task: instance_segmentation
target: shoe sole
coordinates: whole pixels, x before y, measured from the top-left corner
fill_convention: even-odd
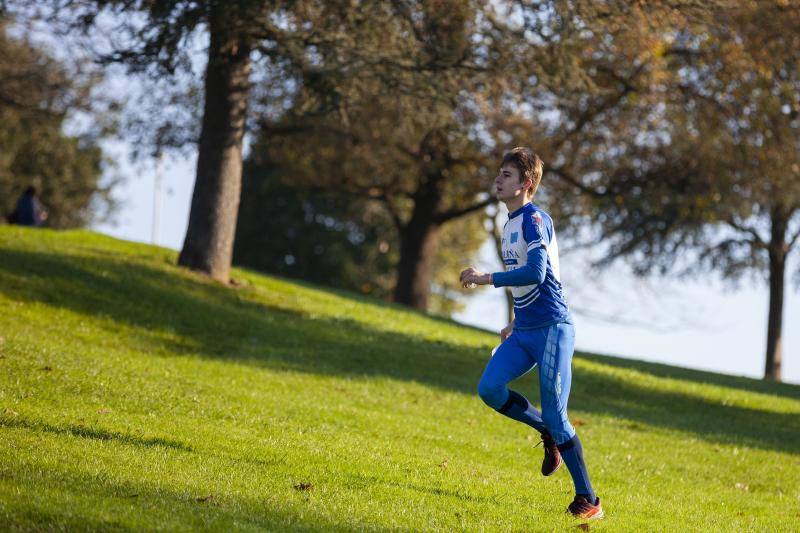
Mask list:
[[[581,520],[590,521],[603,519],[605,515],[603,511],[601,510],[600,512],[590,517],[581,516],[577,515],[572,515],[573,518],[577,520]]]
[[[598,512],[598,513],[587,519],[585,520],[598,520],[604,518],[604,513],[602,509]]]
[[[604,518],[604,512],[601,507],[598,513],[595,514],[590,517],[588,517],[577,515],[571,515],[575,518],[580,520],[584,520],[588,521],[597,520]]]
[[[549,473],[545,474],[546,473],[542,473],[543,476],[548,477],[552,475],[557,471],[560,469],[563,464],[563,459],[559,458],[559,462],[555,468]]]

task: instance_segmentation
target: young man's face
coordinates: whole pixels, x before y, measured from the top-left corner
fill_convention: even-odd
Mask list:
[[[500,168],[498,175],[495,179],[496,191],[496,196],[498,200],[505,202],[517,197],[526,195],[528,188],[522,188],[527,180],[521,180],[519,171],[513,164],[506,164]]]

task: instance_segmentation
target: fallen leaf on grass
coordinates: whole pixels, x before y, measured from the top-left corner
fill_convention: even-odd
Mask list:
[[[313,489],[313,484],[309,482],[301,482],[301,483],[294,485],[294,489],[301,491],[308,491],[312,489]]]
[[[735,488],[746,491],[749,491],[749,486],[745,484],[736,482],[738,483],[735,484]]]
[[[213,499],[213,494],[212,494],[207,495],[209,496],[196,498],[196,501],[202,503],[207,502]]]
[[[580,427],[586,425],[586,422],[580,419],[575,419],[571,421],[573,427]]]
[[[108,408],[100,408],[102,409],[98,409],[97,413],[102,414],[107,414],[112,412],[112,410]]]
[[[446,459],[444,459],[438,466],[443,469],[446,469],[448,465],[448,460]]]
[[[40,370],[45,371],[52,371],[52,367],[48,366],[45,366],[40,369]]]
[[[585,523],[581,523],[576,526],[578,528],[585,531],[588,531],[590,528],[589,524]]]

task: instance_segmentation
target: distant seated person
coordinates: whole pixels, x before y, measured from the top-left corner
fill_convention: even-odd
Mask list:
[[[17,202],[15,210],[8,218],[9,222],[13,224],[28,226],[41,226],[47,218],[48,214],[46,210],[42,207],[37,197],[37,191],[35,187],[29,186],[21,196]]]

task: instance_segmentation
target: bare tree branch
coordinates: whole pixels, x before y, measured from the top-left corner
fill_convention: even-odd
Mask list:
[[[487,207],[496,203],[497,199],[490,195],[488,198],[482,201],[464,208],[451,210],[436,214],[433,219],[438,223],[443,223]]]
[[[788,246],[788,250],[791,251],[800,238],[800,227],[798,227],[797,231],[795,231],[794,235],[789,239]]]
[[[757,247],[763,249],[767,249],[767,244],[753,227],[749,227],[737,222],[732,217],[725,222],[730,226],[740,232],[748,234],[753,237],[752,243]]]
[[[577,188],[582,192],[597,198],[601,197],[608,196],[609,192],[603,192],[586,185],[578,178],[573,175],[563,166],[551,166],[548,170],[559,176],[564,181]]]

